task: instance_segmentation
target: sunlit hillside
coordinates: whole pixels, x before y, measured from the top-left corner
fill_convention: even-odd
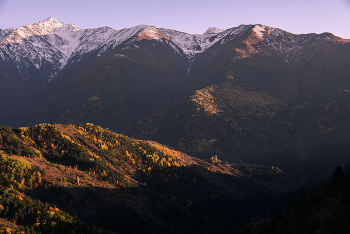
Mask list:
[[[197,159],[153,142],[135,140],[91,124],[66,125],[52,124],[41,124],[37,126],[14,129],[6,127],[0,127],[1,181],[0,217],[4,219],[4,225],[12,230],[22,230],[33,233],[40,232],[50,232],[57,233],[75,229],[75,233],[98,232],[105,230],[129,233],[135,232],[156,233],[213,232],[219,228],[220,232],[231,232],[239,229],[240,225],[256,215],[264,213],[274,203],[275,199],[301,186],[282,172],[279,168],[255,165],[232,164],[213,158],[206,160]]]

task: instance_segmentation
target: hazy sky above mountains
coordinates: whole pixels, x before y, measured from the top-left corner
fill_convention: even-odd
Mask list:
[[[217,27],[226,29],[244,24],[262,24],[283,29],[294,34],[330,32],[338,36],[350,39],[350,0],[296,0],[292,1],[274,0],[189,0],[168,1],[164,0],[135,0],[131,1],[107,0],[92,1],[84,0],[62,0],[58,1],[44,0],[0,0],[0,29],[5,29],[9,27],[17,28],[20,26],[35,23],[53,16],[65,24],[73,23],[80,29],[108,26],[118,30],[142,24],[146,24],[162,28],[168,28],[194,34],[202,34],[210,27]]]

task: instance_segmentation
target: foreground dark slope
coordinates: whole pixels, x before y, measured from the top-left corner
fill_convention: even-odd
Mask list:
[[[349,163],[348,163],[342,167],[338,166],[334,171],[333,175],[329,176],[326,183],[311,194],[306,195],[301,192],[296,200],[291,200],[285,209],[281,210],[276,209],[269,218],[257,219],[256,220],[252,219],[252,222],[240,231],[240,233],[258,233],[262,234],[273,233],[349,233],[350,229],[350,225],[348,221],[350,217],[349,209],[350,207],[350,184]]]
[[[83,227],[96,231],[100,230],[127,233],[139,232],[146,233],[211,233],[215,232],[232,233],[253,216],[265,213],[267,208],[274,204],[281,195],[298,188],[298,184],[275,167],[223,163],[219,160],[203,161],[167,148],[156,143],[134,140],[91,124],[81,125],[54,125],[42,124],[34,127],[15,129],[0,127],[1,166],[5,175],[8,170],[8,177],[3,175],[1,192],[5,194],[12,185],[10,193],[22,197],[11,201],[5,195],[0,199],[2,210],[0,216],[35,231],[51,230],[55,233],[68,227]],[[32,210],[19,209],[34,198],[38,199],[33,209],[38,210],[44,215],[33,214]],[[69,221],[57,221],[62,215]],[[66,212],[78,217],[72,219]],[[21,180],[22,173],[25,179]]]
[[[189,90],[200,88],[171,108],[139,122],[125,131],[126,134],[143,139],[153,139],[195,156],[205,158],[215,154],[229,161],[239,161],[278,166],[297,178],[302,177],[307,180],[312,180],[328,172],[337,165],[345,162],[349,159],[346,153],[350,151],[347,119],[350,113],[348,108],[350,83],[349,74],[350,63],[347,58],[350,53],[350,45],[343,40],[327,33],[319,35],[293,35],[280,30],[277,35],[272,35],[263,41],[253,32],[246,33],[239,39],[223,45],[215,54],[205,68],[191,79]]]

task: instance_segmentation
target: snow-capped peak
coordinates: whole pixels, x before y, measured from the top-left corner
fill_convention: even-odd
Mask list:
[[[67,26],[73,27],[73,30],[78,30],[78,28],[73,24],[69,24],[67,25],[52,17],[49,17],[49,18],[36,24],[31,24],[24,26],[22,26],[17,29],[2,42],[0,42],[5,44],[14,43],[19,43],[23,41],[23,39],[34,35],[46,35],[54,33],[54,29],[62,27]]]
[[[274,28],[259,24],[258,24],[252,29],[256,34],[256,35],[260,37],[262,39],[271,33],[271,32]]]
[[[40,25],[41,27],[44,26],[52,28],[61,27],[65,25],[65,24],[61,22],[57,19],[52,17],[49,17],[49,18],[43,21],[41,21],[37,24],[33,24],[36,25]]]
[[[224,31],[225,30],[217,27],[209,27],[203,35],[217,34],[220,33]]]
[[[167,34],[162,32],[157,28],[153,26],[148,26],[147,24],[147,26],[139,35],[136,40],[136,41],[140,41],[144,39],[148,40],[159,39],[164,38],[168,40],[170,39],[170,36]]]

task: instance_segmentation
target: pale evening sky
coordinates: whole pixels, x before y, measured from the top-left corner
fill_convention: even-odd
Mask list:
[[[0,0],[0,29],[5,29],[9,27],[16,28],[20,26],[35,23],[53,16],[65,24],[73,23],[80,29],[108,26],[118,30],[144,24],[155,26],[159,28],[169,28],[193,34],[203,34],[208,27],[218,27],[224,29],[236,27],[242,24],[261,24],[282,29],[295,34],[330,32],[338,36],[350,39],[350,0],[296,0],[292,1],[276,0],[180,0],[173,1],[161,0],[134,0],[130,1],[108,0],[91,1],[87,0],[61,0],[57,1],[45,0]]]

